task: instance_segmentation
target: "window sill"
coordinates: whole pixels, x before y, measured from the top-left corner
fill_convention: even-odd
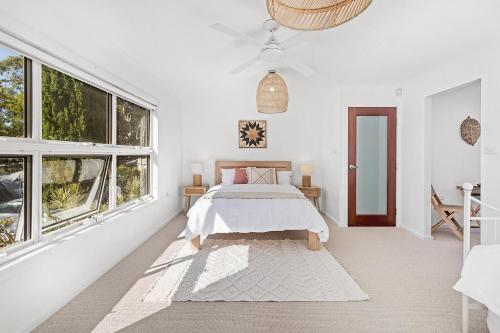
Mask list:
[[[90,217],[75,223],[67,227],[49,234],[41,236],[40,241],[36,243],[32,240],[7,248],[4,252],[0,252],[0,273],[5,270],[28,258],[33,256],[47,248],[54,246],[57,243],[76,237],[78,233],[81,233],[98,225],[104,224],[108,221],[112,220],[120,216],[124,213],[140,208],[149,204],[157,200],[153,196],[148,195],[116,208],[112,211],[99,215]]]

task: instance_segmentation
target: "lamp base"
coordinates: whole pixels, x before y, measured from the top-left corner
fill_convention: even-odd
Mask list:
[[[302,186],[305,187],[311,187],[311,176],[309,175],[303,175],[302,182]]]
[[[201,186],[202,184],[202,175],[193,175],[193,186]]]

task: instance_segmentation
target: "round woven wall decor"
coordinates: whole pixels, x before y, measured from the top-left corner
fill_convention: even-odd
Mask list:
[[[468,116],[461,124],[460,130],[462,139],[468,144],[473,146],[478,141],[480,136],[481,128],[479,121],[475,119]]]
[[[318,30],[332,28],[352,20],[367,8],[371,4],[373,0],[267,0],[267,7],[271,17],[281,25],[292,29],[301,30]]]
[[[258,86],[256,98],[258,112],[267,114],[282,113],[287,111],[288,103],[288,90],[285,82],[280,75],[279,75],[272,69],[260,82]]]

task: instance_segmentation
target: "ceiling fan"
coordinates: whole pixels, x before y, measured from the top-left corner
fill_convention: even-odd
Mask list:
[[[305,33],[302,32],[294,35],[282,42],[278,41],[274,34],[280,27],[278,23],[271,19],[264,21],[264,27],[271,35],[263,45],[259,40],[238,31],[220,23],[213,24],[210,28],[228,35],[236,39],[255,46],[260,49],[260,53],[229,72],[233,74],[238,74],[259,62],[263,62],[269,65],[273,70],[277,67],[289,67],[305,77],[309,77],[315,74],[315,71],[308,66],[296,61],[294,61],[286,57],[285,50],[299,45],[306,41],[304,37]]]

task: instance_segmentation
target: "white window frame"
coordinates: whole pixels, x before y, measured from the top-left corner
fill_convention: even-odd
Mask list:
[[[97,224],[106,222],[116,216],[156,200],[158,196],[157,183],[157,118],[155,102],[143,99],[141,93],[124,91],[113,84],[96,77],[77,67],[61,60],[31,45],[0,31],[0,46],[6,46],[32,60],[32,96],[31,133],[30,137],[22,138],[0,137],[0,155],[8,155],[31,156],[32,165],[31,204],[31,238],[27,241],[21,242],[0,250],[0,269],[32,252]],[[46,234],[42,234],[42,205],[41,201],[42,177],[42,160],[44,156],[58,156],[67,156],[76,155],[91,156],[104,155],[111,156],[111,170],[109,186],[109,211],[98,213]],[[80,142],[55,141],[42,139],[42,99],[41,90],[42,65],[45,65],[105,91],[111,94],[111,144],[99,144]],[[149,156],[148,181],[148,194],[117,207],[116,202],[116,161],[118,155],[135,156]],[[118,96],[149,110],[149,147],[130,146],[116,145],[116,139],[117,129],[116,100]]]

